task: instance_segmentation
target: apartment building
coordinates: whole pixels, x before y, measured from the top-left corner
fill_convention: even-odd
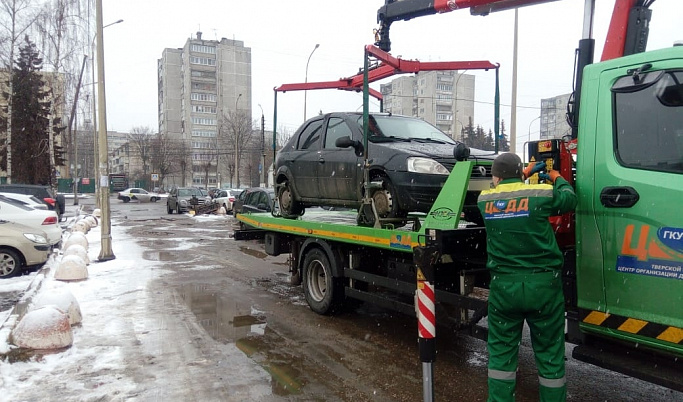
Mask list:
[[[434,71],[420,72],[414,76],[407,76],[396,78],[389,83],[381,85],[380,89],[384,99],[384,110],[391,113],[418,117],[436,126],[445,133],[457,140],[461,139],[462,128],[469,124],[470,119],[474,120],[474,104],[475,76],[454,70],[447,71]]]
[[[158,100],[159,132],[170,139],[176,146],[176,165],[184,163],[188,166],[186,178],[181,176],[180,169],[167,177],[167,186],[206,186],[218,186],[229,181],[231,172],[228,165],[234,164],[234,151],[229,145],[227,130],[222,124],[228,116],[235,113],[246,114],[251,121],[251,48],[245,47],[243,41],[226,39],[216,40],[203,39],[201,32],[197,32],[196,37],[188,39],[183,48],[166,48],[158,62]],[[208,183],[205,177],[208,166]]]
[[[571,128],[566,119],[567,107],[571,94],[566,94],[541,100],[540,138],[541,139],[559,139],[571,134]]]

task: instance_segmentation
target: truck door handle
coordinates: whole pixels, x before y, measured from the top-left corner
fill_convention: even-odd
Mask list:
[[[639,200],[639,194],[633,187],[627,186],[622,187],[604,187],[600,194],[600,200],[603,206],[610,208],[625,208],[634,206]]]

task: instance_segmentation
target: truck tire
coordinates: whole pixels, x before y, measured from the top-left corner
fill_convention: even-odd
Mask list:
[[[311,249],[307,252],[303,262],[303,280],[302,284],[306,300],[312,310],[317,313],[323,315],[331,314],[337,306],[339,301],[343,296],[343,285],[338,278],[333,277],[330,262],[326,254],[322,249],[316,247]]]
[[[17,275],[22,271],[23,261],[16,251],[8,248],[0,248],[0,278],[7,278],[12,277]]]

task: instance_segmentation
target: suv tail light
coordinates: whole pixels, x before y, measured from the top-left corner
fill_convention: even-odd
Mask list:
[[[235,198],[233,197],[229,197],[229,201],[232,202],[236,201],[235,200]]]
[[[42,223],[42,225],[46,225],[57,224],[57,217],[53,216],[52,216],[45,218],[45,219]]]
[[[54,208],[56,204],[56,200],[52,198],[47,197],[43,199],[44,201]]]

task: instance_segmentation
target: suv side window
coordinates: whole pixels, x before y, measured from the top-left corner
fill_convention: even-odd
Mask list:
[[[336,140],[344,136],[348,136],[352,139],[352,134],[351,130],[343,119],[336,117],[331,117],[328,122],[325,141],[324,148],[329,149],[335,149],[337,148],[335,144]]]
[[[321,137],[322,129],[322,120],[318,120],[310,123],[299,136],[298,148],[299,150],[314,149],[318,149]]]

